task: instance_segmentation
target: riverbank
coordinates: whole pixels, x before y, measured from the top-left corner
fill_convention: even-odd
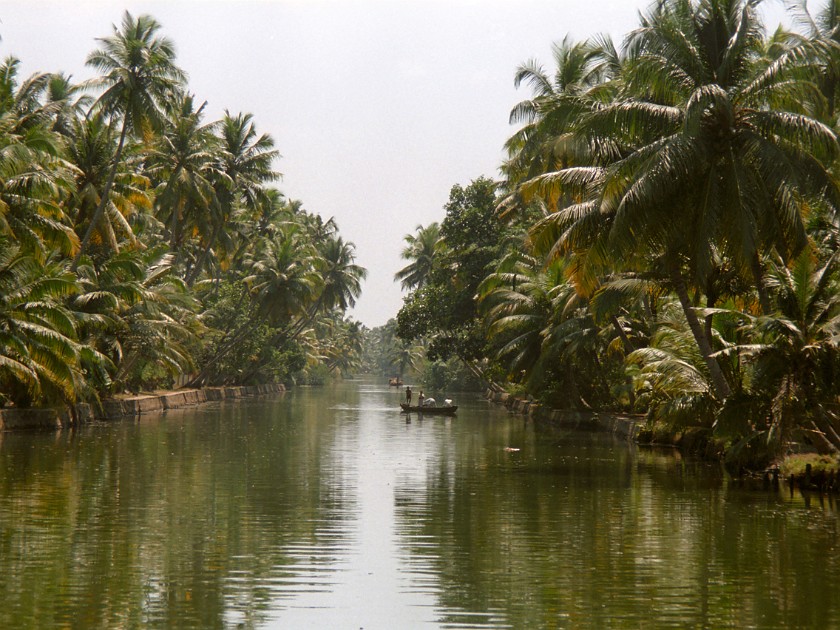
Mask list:
[[[285,392],[285,386],[281,384],[264,384],[252,386],[219,387],[146,393],[134,396],[122,396],[102,401],[100,410],[87,403],[77,404],[72,411],[64,409],[24,409],[14,408],[0,409],[0,431],[57,430],[62,428],[82,425],[94,421],[105,421],[151,413],[161,413],[167,410],[196,406],[210,402],[233,400],[276,394]]]
[[[488,390],[484,397],[492,402],[506,406],[513,413],[525,415],[537,421],[548,422],[556,427],[606,432],[643,445],[673,447],[685,453],[711,460],[725,461],[727,447],[723,441],[713,436],[708,428],[698,427],[687,427],[675,432],[664,425],[650,425],[644,415],[588,411],[562,410],[546,408],[532,401],[513,397],[507,393]],[[790,454],[762,470],[748,472],[740,466],[736,476],[741,477],[747,476],[764,481],[782,481],[790,487],[797,487],[804,491],[840,492],[840,460],[834,457],[807,452]]]
[[[637,414],[626,414],[591,411],[563,410],[547,408],[535,402],[510,396],[507,392],[497,392],[489,389],[485,394],[485,398],[492,402],[506,406],[511,412],[525,415],[536,420],[545,421],[562,428],[581,429],[606,432],[618,435],[632,441],[636,441],[645,423],[645,416]]]

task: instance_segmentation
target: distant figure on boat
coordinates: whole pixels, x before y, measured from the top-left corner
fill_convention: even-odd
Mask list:
[[[401,378],[397,377],[392,377],[390,378],[389,379],[389,386],[402,386],[403,382]]]
[[[424,404],[424,400],[425,398],[423,390],[420,390],[420,392],[418,398],[418,406],[422,407]]]
[[[406,403],[410,405],[411,404],[412,396],[412,391],[410,387],[411,386],[407,386],[405,391],[406,397]]]
[[[448,407],[453,405],[453,403],[452,399],[446,398],[443,403],[444,406]]]
[[[421,404],[424,407],[435,407],[436,405],[436,400],[432,397],[427,397],[429,398],[425,398]]]

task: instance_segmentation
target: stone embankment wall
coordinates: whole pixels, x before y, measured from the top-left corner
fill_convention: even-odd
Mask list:
[[[567,428],[576,428],[609,432],[624,437],[629,440],[635,440],[641,427],[644,423],[644,417],[624,414],[575,411],[551,409],[527,400],[513,397],[506,392],[495,392],[489,389],[485,395],[487,399],[499,404],[504,404],[511,412],[521,414],[539,420],[547,421],[556,426]]]
[[[107,420],[140,415],[146,413],[160,413],[168,410],[198,405],[208,402],[240,399],[285,392],[285,387],[281,384],[266,384],[254,386],[228,387],[217,387],[169,392],[158,395],[143,395],[126,398],[103,400],[101,411],[96,411],[91,405],[82,403],[75,406],[75,417],[66,410],[46,409],[0,409],[0,431],[33,430],[53,430],[85,423],[95,420]]]

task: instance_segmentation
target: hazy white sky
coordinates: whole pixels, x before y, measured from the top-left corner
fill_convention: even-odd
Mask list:
[[[401,307],[402,295],[392,275],[406,263],[400,259],[403,236],[419,225],[441,220],[451,185],[465,184],[482,175],[497,177],[504,140],[513,132],[507,121],[511,106],[528,96],[528,90],[512,88],[516,65],[534,56],[550,69],[550,46],[568,33],[580,40],[597,33],[608,33],[618,40],[637,24],[638,11],[649,7],[649,0],[345,0],[341,1],[267,0],[68,1],[4,0],[0,3],[0,53],[21,58],[24,76],[37,71],[64,71],[78,80],[90,77],[83,60],[96,45],[95,38],[109,35],[125,10],[153,15],[176,45],[179,63],[189,75],[189,87],[200,100],[208,100],[208,119],[218,118],[224,110],[251,112],[260,131],[272,134],[283,157],[277,166],[284,176],[279,186],[289,198],[302,200],[306,209],[337,220],[343,237],[356,243],[358,260],[369,272],[353,316],[371,327],[385,323]],[[781,1],[768,0],[765,9],[767,24],[775,26],[782,16]]]

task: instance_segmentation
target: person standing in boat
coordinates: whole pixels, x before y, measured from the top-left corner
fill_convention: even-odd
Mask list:
[[[409,406],[411,404],[412,396],[412,391],[410,387],[411,386],[407,386],[405,391],[406,397],[406,402]]]
[[[425,397],[424,394],[423,390],[420,390],[420,392],[418,396],[418,406],[421,407],[423,406]]]

